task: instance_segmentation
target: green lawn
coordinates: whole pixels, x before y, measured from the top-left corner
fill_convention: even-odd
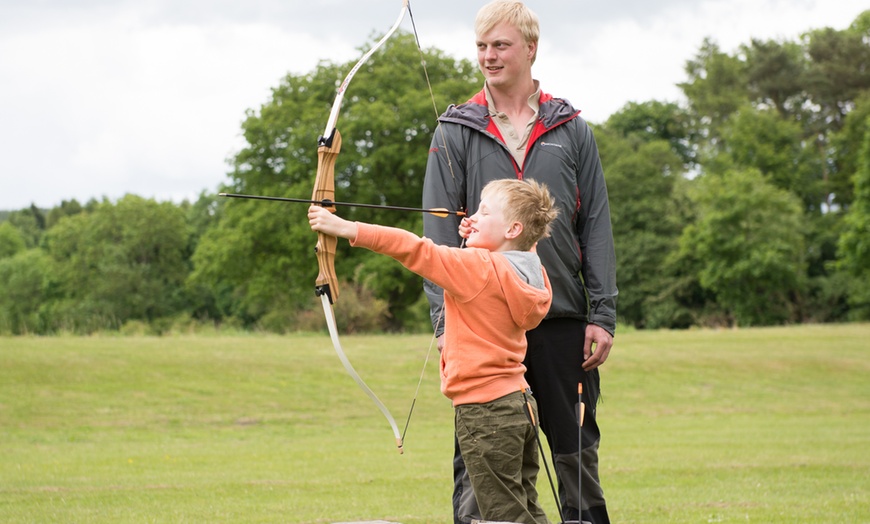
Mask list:
[[[379,519],[408,524],[451,523],[452,408],[439,392],[436,356],[430,360],[407,435],[405,455],[398,455],[389,425],[343,369],[324,335],[136,338],[110,337],[0,338],[0,522],[9,523],[257,523],[327,523]],[[613,523],[797,522],[870,523],[870,324],[707,331],[621,333],[603,371],[601,474]],[[403,426],[431,338],[427,336],[361,336],[342,338],[351,361]],[[543,470],[538,489],[553,522],[559,521]]]

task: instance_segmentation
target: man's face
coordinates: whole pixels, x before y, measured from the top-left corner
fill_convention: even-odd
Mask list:
[[[490,88],[508,88],[512,85],[531,78],[531,67],[536,45],[525,42],[521,32],[510,24],[504,22],[495,26],[489,31],[477,37],[478,60],[479,66]]]

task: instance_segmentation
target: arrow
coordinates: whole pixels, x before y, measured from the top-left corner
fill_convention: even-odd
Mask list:
[[[429,209],[406,207],[382,205],[358,203],[335,202],[328,199],[318,200],[303,199],[280,197],[252,195],[225,193],[219,193],[218,196],[223,197],[278,201],[287,202],[316,204],[326,207],[338,206],[383,209],[412,212],[419,212],[428,213],[441,218],[445,218],[451,215],[455,215],[459,217],[463,217],[467,214],[462,211],[451,211],[444,208],[435,208]]]

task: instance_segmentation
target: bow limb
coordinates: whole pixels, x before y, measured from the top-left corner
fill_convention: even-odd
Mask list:
[[[394,417],[373,391],[366,384],[355,370],[344,352],[340,342],[332,305],[338,297],[337,275],[333,266],[338,238],[318,232],[318,240],[315,250],[318,259],[319,273],[316,281],[315,292],[321,299],[327,325],[334,348],[347,372],[376,405],[388,421],[394,433],[399,454],[403,453],[403,440]],[[321,145],[318,150],[318,172],[312,199],[316,201],[334,200],[334,164],[341,147],[341,138],[339,133],[334,131],[331,146]],[[335,213],[335,206],[326,208]]]
[[[409,9],[409,0],[403,0],[403,6],[398,17],[392,26],[382,38],[367,52],[362,57],[348,73],[339,88],[328,119],[324,132],[319,141],[321,145],[329,145],[332,139],[332,135],[335,130],[341,106],[346,89],[352,79],[360,68],[395,32],[401,23]]]
[[[403,439],[400,433],[396,422],[388,409],[372,390],[367,385],[358,374],[343,351],[339,340],[333,311],[326,295],[321,295],[321,299],[332,342],[340,359],[346,370],[360,387],[376,405],[388,421],[394,433],[398,450],[401,455],[403,452]]]
[[[399,453],[403,453],[403,440],[394,418],[387,408],[361,378],[350,363],[341,346],[332,307],[339,295],[337,279],[334,263],[337,241],[335,237],[318,232],[318,240],[315,250],[317,255],[319,271],[315,288],[316,293],[321,299],[328,328],[335,350],[346,370],[377,406],[390,424],[395,436]],[[409,8],[408,0],[403,0],[403,5],[399,15],[392,27],[354,66],[347,75],[338,90],[323,134],[318,141],[318,168],[313,192],[311,200],[321,201],[326,200],[335,201],[334,173],[335,163],[341,147],[341,136],[336,127],[345,91],[353,77],[370,56],[382,46],[398,28]],[[335,206],[327,207],[330,212],[335,212]]]
[[[341,147],[341,136],[336,127],[345,92],[350,82],[361,67],[396,31],[409,9],[409,0],[403,0],[403,5],[399,15],[393,25],[381,39],[367,52],[360,59],[348,73],[338,89],[323,133],[318,140],[318,169],[311,200],[321,201],[325,199],[335,201],[334,176],[334,166]],[[339,292],[334,263],[337,239],[318,232],[318,242],[315,248],[318,260],[319,274],[316,281],[316,292],[318,296],[325,294],[329,297],[330,303],[334,304],[338,297]],[[335,206],[326,208],[331,212],[335,213]]]

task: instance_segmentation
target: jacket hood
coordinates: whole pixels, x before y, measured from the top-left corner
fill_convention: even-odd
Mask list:
[[[485,90],[481,90],[468,101],[462,104],[449,106],[438,120],[445,122],[459,123],[475,129],[482,130],[487,129],[490,122],[487,100],[485,94]],[[545,131],[579,115],[581,111],[574,108],[568,100],[554,97],[548,93],[542,92],[539,101],[539,120]]]
[[[536,254],[524,252],[501,253],[506,263],[498,266],[496,275],[505,291],[505,297],[512,319],[516,325],[525,330],[534,329],[546,315],[549,310],[552,300],[552,292],[546,272]]]

